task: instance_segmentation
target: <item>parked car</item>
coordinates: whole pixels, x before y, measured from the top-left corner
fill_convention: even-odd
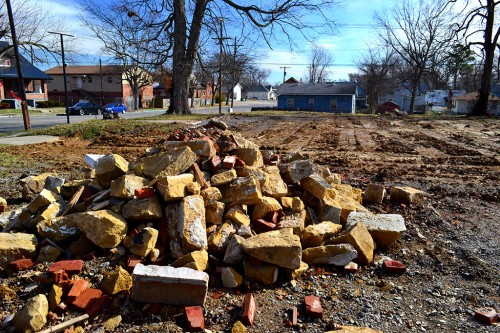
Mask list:
[[[126,106],[122,104],[116,103],[109,103],[105,105],[104,104],[103,110],[104,108],[104,112],[113,113],[125,113],[127,110]]]
[[[102,114],[102,110],[101,106],[95,103],[89,102],[80,102],[69,108],[68,109],[69,114],[83,115],[88,114],[95,114],[99,115]]]

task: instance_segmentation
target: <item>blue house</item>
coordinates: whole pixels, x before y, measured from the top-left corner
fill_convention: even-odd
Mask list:
[[[300,83],[284,83],[279,86],[277,90],[278,109],[286,110],[316,111],[338,113],[355,113],[357,90],[357,85],[353,82],[329,82],[327,83],[306,84]]]

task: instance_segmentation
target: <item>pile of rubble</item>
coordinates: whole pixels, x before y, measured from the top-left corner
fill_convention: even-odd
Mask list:
[[[373,214],[362,205],[363,191],[342,183],[340,175],[331,173],[327,167],[315,164],[298,153],[281,157],[270,150],[261,151],[257,145],[229,131],[224,123],[213,120],[205,126],[173,133],[161,146],[149,150],[145,157],[130,163],[117,154],[106,155],[95,160],[93,179],[69,181],[47,174],[25,178],[21,182],[24,198],[32,198],[28,205],[9,212],[5,202],[0,204],[6,212],[0,215],[0,268],[21,271],[39,263],[45,263],[53,285],[48,298],[41,294],[29,300],[24,308],[8,319],[20,331],[39,330],[45,325],[48,313],[64,313],[68,307],[85,314],[79,320],[98,316],[116,294],[130,291],[133,301],[184,306],[191,330],[203,329],[203,311],[209,282],[228,288],[238,288],[255,282],[269,287],[279,279],[294,279],[307,270],[310,264],[335,265],[353,271],[372,262],[375,248],[386,248],[396,241],[406,228],[402,216],[393,214]],[[78,278],[84,261],[106,255],[121,259],[124,265],[109,273],[99,285],[91,286],[88,280]],[[408,203],[423,199],[425,193],[411,188],[397,187],[390,192],[390,200]],[[249,293],[245,299],[240,326],[252,325],[255,303]],[[386,195],[384,186],[371,184],[364,194],[365,200],[380,203]],[[320,299],[305,297],[306,310],[311,317],[321,317]],[[403,273],[406,268],[399,261],[385,260],[382,268],[389,273]]]

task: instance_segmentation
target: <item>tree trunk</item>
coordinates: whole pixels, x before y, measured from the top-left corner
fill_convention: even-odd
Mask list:
[[[138,110],[139,105],[138,104],[139,92],[139,88],[138,90],[137,84],[134,83],[132,91],[133,97],[133,108],[134,110]]]
[[[174,22],[174,44],[172,61],[173,73],[173,94],[168,113],[187,114],[191,113],[188,102],[189,92],[189,78],[193,68],[204,16],[208,0],[198,0],[196,3],[190,28],[189,41],[187,37],[187,24],[185,0],[173,0],[174,8],[173,18]]]

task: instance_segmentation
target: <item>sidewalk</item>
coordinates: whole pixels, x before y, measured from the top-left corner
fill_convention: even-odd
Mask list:
[[[20,136],[14,135],[12,136],[4,137],[0,137],[0,146],[1,144],[8,145],[24,145],[42,143],[52,142],[59,141],[59,137],[55,136],[44,135],[30,136]]]

